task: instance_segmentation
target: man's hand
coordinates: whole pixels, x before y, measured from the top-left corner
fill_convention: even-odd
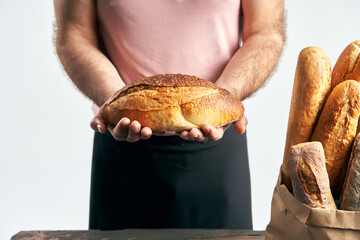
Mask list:
[[[208,124],[206,124],[200,129],[198,128],[194,128],[189,131],[183,131],[176,134],[183,139],[188,140],[203,142],[208,140],[212,141],[216,141],[220,140],[223,136],[224,133],[230,125],[231,124],[228,124],[224,126],[218,127],[214,127]],[[245,115],[241,118],[241,119],[235,122],[234,123],[235,130],[240,134],[244,134],[248,121]]]
[[[139,140],[144,140],[150,138],[152,134],[152,130],[146,126],[142,128],[139,122],[135,121],[131,122],[129,118],[122,118],[115,126],[104,123],[100,118],[98,114],[95,115],[90,124],[93,130],[98,131],[104,133],[108,130],[116,140],[121,141],[135,142]]]
[[[153,133],[149,127],[141,127],[140,122],[136,121],[131,122],[129,118],[122,118],[115,126],[113,125],[107,124],[102,121],[99,114],[99,107],[93,103],[92,110],[95,115],[91,121],[90,125],[92,129],[99,132],[104,133],[108,130],[116,140],[121,141],[135,142],[139,140],[144,140],[150,138]]]

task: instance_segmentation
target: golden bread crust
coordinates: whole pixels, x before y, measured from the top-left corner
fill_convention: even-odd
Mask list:
[[[195,127],[200,127],[206,123],[215,126],[220,126],[241,118],[243,116],[244,108],[241,102],[230,94],[227,90],[222,89],[210,82],[194,76],[178,74],[160,74],[146,78],[140,79],[118,91],[112,98],[108,100],[100,110],[100,115],[102,120],[111,124],[116,124],[122,117],[128,117],[131,121],[136,120],[143,126],[149,127],[154,131],[159,132],[188,130]]]
[[[339,196],[344,179],[353,141],[356,135],[357,125],[360,114],[360,83],[353,80],[346,80],[335,87],[332,91],[326,102],[310,141],[320,141],[323,146],[325,154],[327,171],[329,175],[331,188],[333,192],[333,195],[336,199]]]
[[[307,47],[302,50],[299,55],[297,65],[294,82],[290,110],[287,131],[283,162],[281,170],[284,184],[286,185],[288,189],[291,189],[291,182],[289,169],[290,149],[293,145],[309,141],[322,108],[329,93],[331,85],[331,64],[329,58],[323,50],[317,47]]]

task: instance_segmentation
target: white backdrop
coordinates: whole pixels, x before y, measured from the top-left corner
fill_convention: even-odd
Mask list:
[[[93,133],[89,126],[91,117],[90,102],[78,92],[63,72],[55,55],[52,43],[52,27],[54,20],[52,0],[0,0],[0,107],[1,113],[0,124],[1,128],[0,139],[0,239],[8,239],[20,230],[78,230],[87,229],[88,217],[92,137]],[[250,164],[251,170],[254,230],[264,230],[269,220],[271,199],[282,160],[292,88],[297,58],[302,48],[309,46],[318,46],[325,50],[333,64],[343,49],[351,42],[360,38],[359,22],[360,0],[335,1],[329,0],[310,0],[296,1],[290,0],[286,2],[287,20],[287,43],[278,68],[266,85],[251,98],[245,101],[246,114],[249,120],[248,129]]]

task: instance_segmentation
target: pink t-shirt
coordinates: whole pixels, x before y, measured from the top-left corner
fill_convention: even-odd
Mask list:
[[[97,0],[97,10],[100,32],[102,36],[106,50],[111,60],[117,69],[124,82],[127,84],[140,78],[161,73],[178,73],[194,75],[213,82],[217,80],[229,60],[239,47],[240,33],[240,0]]]

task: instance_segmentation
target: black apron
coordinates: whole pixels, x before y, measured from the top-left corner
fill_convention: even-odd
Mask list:
[[[94,141],[90,201],[90,229],[111,230],[129,228],[222,228],[252,229],[250,178],[246,138],[246,134],[238,135],[232,125],[225,133],[223,138],[215,143],[210,141],[203,143],[183,140],[176,136],[161,137],[153,136],[148,140],[143,140],[133,143],[115,141],[110,134],[95,133]]]

